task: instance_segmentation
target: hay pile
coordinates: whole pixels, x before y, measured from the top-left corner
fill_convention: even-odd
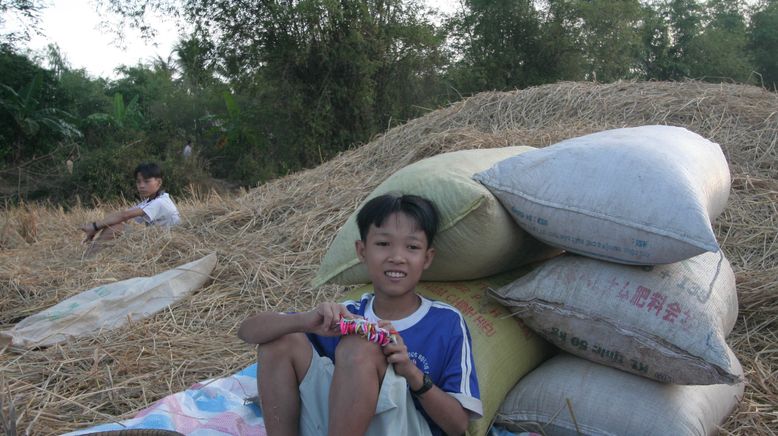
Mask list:
[[[754,87],[692,83],[563,83],[507,93],[483,93],[392,129],[363,147],[346,152],[314,169],[294,174],[232,198],[194,192],[187,199],[178,201],[185,224],[170,234],[153,230],[129,234],[93,258],[83,260],[78,224],[96,219],[116,205],[95,210],[78,206],[69,211],[48,207],[6,210],[0,217],[0,228],[18,229],[19,237],[0,237],[0,329],[10,328],[14,323],[73,294],[106,282],[154,274],[216,251],[220,257],[211,284],[169,310],[124,329],[46,349],[30,351],[5,351],[0,354],[0,398],[6,413],[9,400],[13,400],[19,421],[17,432],[60,433],[97,423],[128,418],[154,401],[202,379],[230,374],[254,361],[254,350],[234,337],[239,322],[257,310],[303,310],[322,300],[337,298],[342,289],[330,285],[314,290],[307,286],[337,229],[368,193],[395,170],[422,158],[448,151],[524,144],[539,146],[604,129],[649,124],[668,124],[686,127],[721,144],[730,164],[734,183],[728,207],[716,224],[717,235],[737,274],[741,314],[729,341],[745,367],[748,383],[742,405],[724,426],[732,434],[774,434],[778,428],[778,323],[778,222],[778,96]]]

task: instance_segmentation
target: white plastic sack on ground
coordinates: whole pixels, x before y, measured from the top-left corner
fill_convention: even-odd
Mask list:
[[[710,384],[739,382],[725,339],[733,327],[737,317],[738,309],[734,274],[723,252],[706,253],[678,263],[648,267],[622,265],[570,254],[563,255],[541,264],[528,274],[490,294],[505,305],[531,328],[562,349],[586,359],[660,381],[678,384]]]
[[[48,346],[65,341],[72,337],[79,337],[117,328],[129,322],[145,318],[184,298],[203,285],[208,279],[216,264],[216,254],[212,253],[200,259],[150,277],[137,277],[101,286],[85,291],[67,299],[50,308],[22,320],[10,330],[0,332],[0,347],[10,343],[14,346],[29,348]]]
[[[687,386],[660,383],[610,368],[566,354],[560,354],[546,362],[522,379],[511,391],[501,406],[496,422],[514,431],[541,431],[545,434],[566,436],[583,435],[641,436],[662,435],[712,435],[718,433],[717,427],[723,423],[736,407],[744,393],[744,383],[733,385]],[[742,376],[740,364],[734,359],[736,372]]]
[[[495,194],[521,227],[540,240],[557,247],[588,256],[621,263],[647,265],[672,263],[709,251],[716,252],[719,248],[710,223],[725,209],[730,187],[730,175],[728,165],[719,145],[683,128],[667,126],[643,126],[605,131],[571,139],[509,158],[474,176]]]

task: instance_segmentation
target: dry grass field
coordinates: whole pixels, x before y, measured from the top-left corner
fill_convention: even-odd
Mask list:
[[[512,92],[482,93],[392,129],[367,144],[344,153],[318,167],[275,180],[238,195],[223,196],[193,189],[189,196],[177,199],[185,223],[170,233],[153,229],[128,233],[92,258],[85,258],[78,226],[122,205],[110,204],[94,208],[77,205],[67,211],[42,204],[0,211],[0,330],[11,328],[16,322],[83,290],[130,277],[151,275],[215,252],[219,260],[210,283],[184,301],[148,319],[117,330],[43,349],[0,349],[0,395],[4,416],[15,414],[17,434],[54,434],[130,417],[159,398],[207,378],[228,375],[253,362],[254,350],[235,338],[237,327],[244,318],[258,310],[303,310],[325,299],[336,299],[343,289],[333,286],[309,287],[319,262],[339,227],[367,194],[394,171],[420,159],[447,151],[520,145],[541,147],[568,138],[606,129],[651,124],[681,125],[720,144],[730,164],[732,188],[727,209],[714,223],[717,236],[736,273],[740,309],[737,324],[728,340],[746,370],[747,386],[742,404],[723,426],[724,435],[778,434],[778,151],[778,95],[755,87],[726,84],[643,82],[622,82],[613,84],[561,83]]]

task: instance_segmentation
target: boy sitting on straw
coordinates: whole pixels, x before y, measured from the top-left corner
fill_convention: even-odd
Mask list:
[[[81,229],[85,234],[85,242],[95,241],[100,242],[115,239],[124,229],[124,223],[134,219],[138,223],[168,227],[179,224],[180,220],[179,212],[169,195],[161,189],[163,180],[161,167],[154,163],[142,163],[136,167],[133,174],[136,181],[136,187],[142,201],[129,209],[117,211],[106,216],[100,220],[82,225]],[[92,254],[98,249],[98,245],[91,245],[86,254]]]
[[[438,215],[432,202],[417,196],[388,194],[370,200],[358,213],[357,220],[361,239],[355,242],[357,254],[367,268],[374,290],[373,294],[364,294],[359,301],[348,301],[343,304],[325,302],[309,312],[289,314],[265,312],[252,316],[242,323],[237,335],[246,342],[258,345],[258,390],[268,434],[337,435],[394,435],[465,434],[470,417],[481,417],[482,409],[469,332],[460,313],[448,304],[429,300],[417,294],[415,289],[423,271],[429,267],[434,257],[432,242],[438,226]],[[369,335],[370,340],[358,335],[341,335],[356,324],[365,327],[361,332]],[[392,337],[384,347],[378,343],[384,332]]]

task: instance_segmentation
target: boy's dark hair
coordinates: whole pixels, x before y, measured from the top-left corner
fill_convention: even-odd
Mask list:
[[[426,235],[428,247],[432,246],[433,239],[438,229],[439,221],[439,214],[434,204],[429,200],[419,196],[410,194],[402,195],[389,193],[374,198],[367,202],[357,214],[357,222],[361,239],[365,241],[371,224],[380,227],[385,219],[393,213],[401,212],[412,218]]]
[[[162,178],[162,169],[155,163],[150,162],[148,163],[142,163],[138,165],[135,169],[133,173],[133,177],[137,177],[138,174],[140,174],[145,178]]]

